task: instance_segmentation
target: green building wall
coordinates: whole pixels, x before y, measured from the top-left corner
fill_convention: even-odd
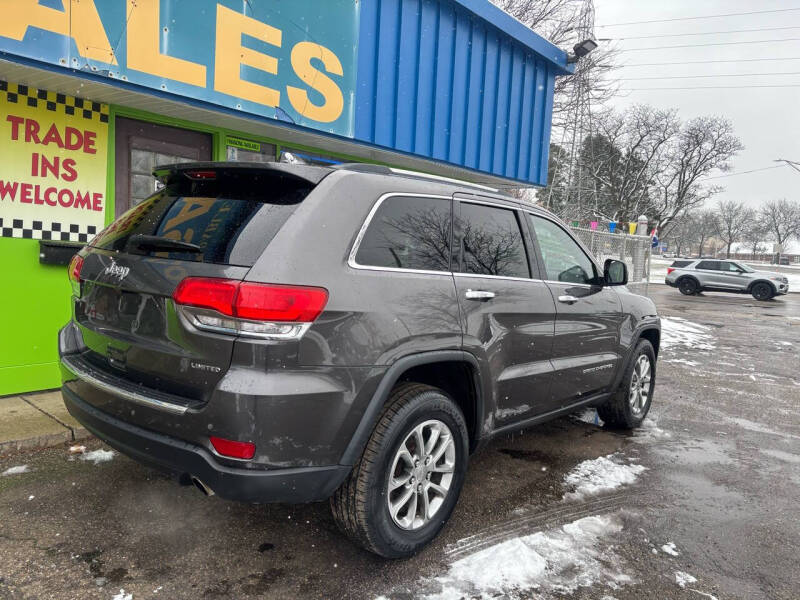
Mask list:
[[[71,318],[70,287],[66,267],[39,264],[39,240],[0,237],[0,255],[3,261],[4,271],[0,286],[0,396],[55,388],[60,386],[57,339],[58,330]],[[279,151],[282,144],[313,153],[321,153],[346,161],[355,159],[320,148],[307,147],[295,144],[288,140],[283,141],[256,136],[240,131],[226,130],[164,117],[160,115],[112,105],[110,109],[107,167],[105,224],[111,223],[115,211],[114,198],[115,171],[114,158],[115,137],[114,132],[115,117],[120,116],[158,124],[167,125],[209,133],[213,136],[213,156],[215,160],[226,160],[226,135],[276,145]]]

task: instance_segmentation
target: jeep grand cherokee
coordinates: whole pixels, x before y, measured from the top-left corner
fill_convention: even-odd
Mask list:
[[[610,259],[601,267],[555,216],[531,204],[522,204],[485,187],[379,167],[352,165],[330,168],[277,164],[194,163],[162,167],[155,172],[165,187],[112,223],[75,257],[68,270],[73,289],[72,318],[59,334],[64,399],[70,413],[101,439],[128,456],[176,474],[179,481],[224,498],[250,502],[308,502],[328,499],[339,527],[360,545],[387,558],[411,555],[436,536],[451,515],[463,484],[469,455],[494,436],[546,421],[587,406],[596,406],[608,425],[632,429],[642,422],[652,403],[661,326],[653,302],[628,290],[626,264]]]

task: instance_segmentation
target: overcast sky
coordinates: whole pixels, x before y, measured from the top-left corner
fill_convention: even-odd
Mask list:
[[[680,64],[659,66],[623,66],[613,75],[622,79],[652,77],[659,78],[621,81],[621,96],[612,103],[618,107],[641,102],[664,108],[675,107],[683,119],[701,115],[722,115],[730,119],[745,148],[734,160],[734,173],[775,166],[774,158],[784,158],[800,162],[800,0],[595,0],[597,38],[615,38],[621,64],[675,62]],[[726,188],[716,199],[734,199],[756,206],[767,200],[782,197],[800,199],[800,173],[787,166],[714,180]],[[638,21],[662,20],[781,9],[781,12],[617,26],[610,25]],[[637,48],[732,42],[728,45],[632,51]],[[736,86],[722,89],[642,90],[646,88]],[[661,35],[733,31],[738,32],[656,38]],[[762,43],[744,42],[795,38],[790,41]],[[789,58],[797,59],[748,62],[753,59]],[[709,77],[673,79],[667,77],[713,75]],[[732,61],[688,65],[692,61]],[[751,87],[756,86],[793,85],[798,87]],[[724,74],[764,74],[730,77]],[[641,36],[655,36],[641,39],[621,39]],[[773,73],[798,73],[778,76]]]

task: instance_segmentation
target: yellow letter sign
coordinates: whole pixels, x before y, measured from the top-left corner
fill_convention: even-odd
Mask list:
[[[108,64],[117,65],[116,60],[93,0],[64,0],[65,10],[63,11],[40,5],[38,0],[0,0],[0,36],[22,41],[30,26],[73,38],[81,56]]]
[[[342,114],[344,103],[342,92],[335,82],[320,71],[314,68],[311,63],[312,58],[320,59],[328,73],[343,75],[342,65],[337,56],[327,48],[315,43],[304,41],[295,45],[291,54],[291,64],[298,77],[310,87],[320,92],[326,100],[322,105],[316,105],[310,102],[307,91],[296,87],[287,86],[287,94],[292,105],[299,113],[313,120],[326,123],[335,121]]]
[[[159,45],[160,21],[160,0],[127,0],[127,67],[133,69],[157,76],[201,87],[206,87],[206,66],[163,54],[161,54]]]
[[[274,46],[280,47],[282,42],[282,32],[271,26],[236,12],[219,4],[217,8],[217,21],[216,30],[217,42],[215,62],[214,87],[216,91],[271,107],[277,107],[280,103],[280,92],[274,89],[241,79],[241,65],[246,65],[271,74],[278,74],[278,60],[273,57],[242,46],[242,35],[248,35]]]

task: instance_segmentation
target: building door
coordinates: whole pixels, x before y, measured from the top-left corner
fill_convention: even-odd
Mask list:
[[[175,163],[212,160],[212,137],[208,134],[118,117],[115,121],[115,216],[118,217],[130,208],[136,205],[158,189],[158,182],[151,174],[156,165]]]

